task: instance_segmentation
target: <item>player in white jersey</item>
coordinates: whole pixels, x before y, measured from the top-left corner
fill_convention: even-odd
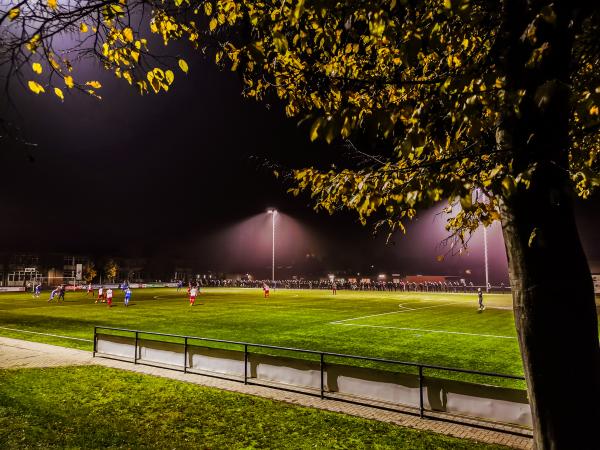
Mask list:
[[[197,294],[197,289],[194,285],[194,287],[191,287],[190,290],[189,296],[190,306],[194,306],[195,301]]]

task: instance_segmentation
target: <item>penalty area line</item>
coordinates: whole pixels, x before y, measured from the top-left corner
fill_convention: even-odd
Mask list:
[[[72,337],[47,333],[37,332],[25,330],[16,329],[4,327],[0,327],[0,329],[5,330],[16,332],[26,333],[31,334],[41,335],[45,336],[61,338],[75,340],[87,342],[93,342],[93,340],[89,339]]]
[[[483,337],[495,338],[504,339],[516,339],[516,337],[511,336],[495,335],[474,333],[460,332],[441,330],[436,330],[413,328],[404,327],[384,326],[370,325],[352,324],[331,322],[330,324],[348,326],[352,326],[374,328],[392,329],[404,331],[413,331],[418,332],[437,333],[450,334]]]
[[[404,313],[408,312],[419,311],[425,309],[437,308],[459,303],[465,303],[461,301],[457,302],[451,302],[441,305],[437,305],[420,308],[407,308],[402,305],[409,304],[409,303],[401,304],[397,306],[405,308],[406,309],[399,311],[395,311],[384,313],[369,315],[352,318],[335,321],[330,324],[341,324],[345,322],[351,321],[380,316],[394,314]]]

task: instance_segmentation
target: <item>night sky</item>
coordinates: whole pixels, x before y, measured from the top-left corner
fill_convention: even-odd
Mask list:
[[[79,75],[102,81],[102,102],[74,93],[62,105],[52,94],[37,96],[22,87],[13,85],[12,98],[18,109],[2,112],[20,126],[26,139],[37,144],[35,150],[3,140],[0,158],[2,173],[0,180],[0,247],[3,251],[72,252],[102,256],[140,256],[154,258],[188,258],[207,270],[266,272],[270,263],[270,217],[264,213],[272,205],[284,213],[278,217],[278,265],[304,269],[333,270],[350,269],[357,272],[398,271],[407,274],[421,273],[458,275],[470,268],[475,279],[481,278],[483,256],[481,231],[473,237],[468,255],[449,257],[438,263],[435,256],[448,250],[438,246],[445,235],[442,218],[427,210],[410,226],[407,237],[396,236],[394,245],[385,245],[385,236],[373,237],[371,228],[361,226],[353,215],[344,212],[333,216],[312,211],[308,197],[293,198],[262,162],[268,160],[293,168],[316,162],[325,167],[345,154],[340,146],[309,143],[307,130],[285,118],[280,106],[260,104],[240,96],[240,84],[235,74],[218,70],[198,56],[188,55],[190,75],[177,72],[175,83],[168,94],[140,96],[134,89],[95,66],[81,67]],[[600,259],[596,228],[600,218],[597,200],[577,208],[582,237],[589,259]],[[498,225],[489,230],[492,280],[506,282],[506,259]]]

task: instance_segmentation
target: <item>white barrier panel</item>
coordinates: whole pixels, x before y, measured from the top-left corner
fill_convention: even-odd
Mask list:
[[[195,346],[188,346],[188,367],[193,370],[210,372],[239,377],[244,377],[244,355],[242,352],[229,350]],[[247,373],[250,374],[250,368]]]
[[[523,426],[532,427],[531,412],[527,397],[526,391],[508,388],[497,387],[457,381],[425,378],[425,384],[429,386],[429,398],[432,409],[456,414],[487,418],[507,423],[511,423]]]
[[[96,352],[111,356],[134,359],[135,355],[135,339],[131,337],[118,336],[103,334],[96,334]]]
[[[142,339],[138,339],[138,362],[141,363],[147,362],[172,366],[180,366],[183,370],[184,360],[184,344],[164,342]]]
[[[403,374],[380,370],[340,365],[330,365],[328,369],[330,376],[329,390],[345,395],[357,397],[365,397],[377,401],[404,405],[419,408],[420,398],[418,377],[408,374]],[[424,407],[428,409],[431,407],[427,399],[427,390],[424,386]]]
[[[319,363],[291,358],[253,354],[250,359],[251,365],[251,376],[259,380],[301,387],[316,389],[320,390],[321,378]],[[327,374],[325,371],[324,376],[324,383],[327,383]]]
[[[464,382],[432,378],[425,376],[423,380],[423,397],[425,409],[530,427],[532,423],[530,409],[525,391]],[[326,363],[323,378],[325,391],[359,399],[371,400],[399,406],[419,407],[419,376],[371,368],[366,368]],[[251,380],[282,384],[290,386],[320,390],[321,384],[320,363],[313,361],[252,353],[248,357],[247,375]],[[240,378],[244,377],[244,352],[189,345],[186,366],[192,371],[210,372]],[[183,368],[184,360],[184,344],[138,339],[138,362]],[[101,334],[97,334],[97,352],[103,355],[134,359],[135,338]]]
[[[447,404],[446,411],[452,413],[464,415],[474,415],[480,417],[492,417],[500,422],[515,423],[524,426],[532,427],[532,421],[530,408],[528,404],[520,404],[513,402],[504,400],[485,398],[481,398],[448,392],[447,395]]]

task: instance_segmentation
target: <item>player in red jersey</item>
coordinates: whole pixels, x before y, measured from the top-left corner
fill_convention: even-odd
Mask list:
[[[195,287],[191,287],[189,291],[189,296],[190,306],[194,306],[195,301],[197,293],[197,288]]]
[[[108,288],[106,292],[106,299],[107,305],[109,308],[112,307],[113,292],[111,288]]]
[[[98,296],[96,301],[95,302],[95,303],[102,302],[103,300],[103,296],[104,290],[102,286],[98,288]]]

